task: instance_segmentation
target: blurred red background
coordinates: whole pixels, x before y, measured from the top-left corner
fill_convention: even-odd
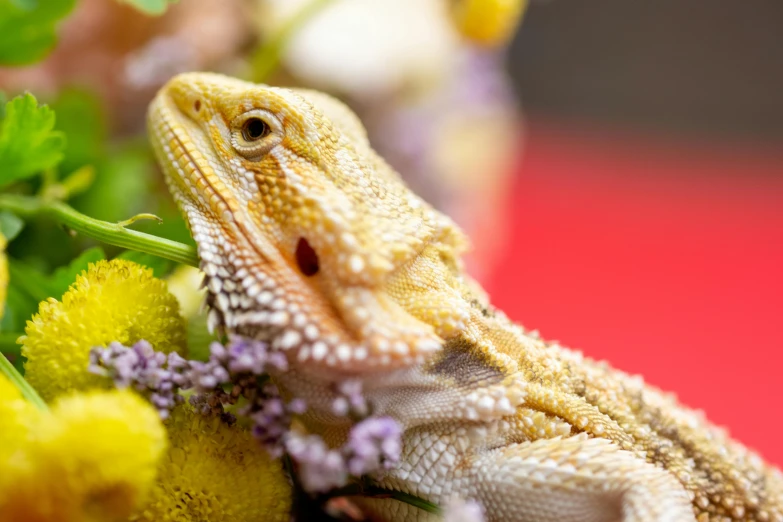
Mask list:
[[[642,374],[647,382],[676,393],[684,403],[705,411],[714,422],[728,427],[731,434],[780,466],[783,462],[781,391],[783,352],[783,150],[761,145],[720,146],[661,142],[646,135],[614,132],[598,126],[562,126],[535,118],[530,121],[509,210],[513,231],[500,265],[486,282],[494,303],[528,328],[539,329],[545,338],[556,339],[628,372]]]

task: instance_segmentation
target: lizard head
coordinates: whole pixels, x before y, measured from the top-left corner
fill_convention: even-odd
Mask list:
[[[359,119],[342,103],[320,92],[267,87],[209,73],[188,73],[176,77],[161,89],[151,106],[148,118],[151,140],[173,196],[185,216],[198,247],[209,290],[210,322],[230,331],[271,341],[273,347],[289,351],[290,359],[315,367],[351,371],[381,370],[410,365],[439,350],[441,341],[431,326],[408,313],[403,302],[389,291],[390,282],[428,246],[442,244],[458,252],[465,241],[458,227],[411,192],[392,169],[371,148]]]

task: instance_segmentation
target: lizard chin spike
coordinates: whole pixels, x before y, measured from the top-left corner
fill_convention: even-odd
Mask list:
[[[317,254],[307,241],[307,240],[301,237],[298,241],[295,252],[295,256],[298,267],[302,274],[306,276],[314,276],[319,270],[319,260]]]

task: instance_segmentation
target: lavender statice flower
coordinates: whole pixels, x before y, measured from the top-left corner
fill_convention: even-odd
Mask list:
[[[369,408],[365,398],[362,394],[362,384],[360,380],[356,379],[347,379],[337,385],[338,397],[332,402],[332,410],[335,415],[342,416],[352,416],[358,418],[363,418],[367,416],[369,412]]]
[[[286,418],[282,402],[272,403],[268,402],[261,418],[256,418],[256,431],[282,439],[284,448],[298,466],[302,487],[310,493],[320,493],[329,489],[346,485],[349,478],[376,474],[385,469],[389,469],[399,462],[402,446],[401,442],[402,428],[393,418],[368,416],[370,408],[362,392],[362,381],[355,379],[346,379],[335,386],[337,397],[332,401],[331,410],[334,415],[352,418],[356,422],[349,432],[348,439],[340,449],[329,449],[323,440],[316,435],[302,436],[279,429],[283,419],[290,424],[290,419]]]
[[[283,401],[276,386],[270,383],[266,383],[252,402],[251,402],[240,412],[253,420],[253,434],[265,447],[272,457],[281,457],[284,451],[284,438],[289,431],[293,415],[305,413],[306,405],[302,399],[294,399],[287,403]]]
[[[322,493],[347,484],[348,476],[345,460],[340,451],[329,448],[318,435],[301,435],[295,432],[290,432],[285,440],[285,449],[299,467],[298,477],[304,490],[313,493]]]
[[[268,365],[280,371],[288,370],[288,363],[283,352],[270,352],[267,343],[234,336],[231,340],[221,360],[232,374],[250,374],[258,376],[264,374]],[[223,346],[218,343],[214,343],[216,349]]]
[[[401,439],[402,431],[400,425],[393,419],[389,417],[370,417],[358,423],[351,429],[348,440],[343,451],[346,457],[348,470],[352,475],[359,476],[374,473],[384,469],[390,469],[399,461],[401,453]]]
[[[91,350],[88,371],[114,379],[116,387],[123,388],[131,387],[145,395],[158,410],[161,418],[167,418],[171,409],[184,399],[177,393],[184,382],[181,372],[186,366],[186,361],[177,354],[173,352],[168,355],[155,351],[147,341],[141,340],[129,348],[117,342],[112,342],[105,348],[96,347]]]
[[[350,432],[347,442],[340,448],[330,449],[318,435],[303,435],[290,431],[284,435],[284,448],[299,468],[298,476],[304,490],[313,493],[321,493],[347,484],[349,478],[375,474],[384,469],[389,469],[399,461],[401,450],[401,426],[390,417],[369,417],[355,424]]]
[[[279,457],[283,452],[283,437],[288,432],[293,415],[303,413],[306,408],[302,399],[295,399],[287,403],[281,398],[276,386],[268,381],[267,370],[285,371],[288,367],[288,361],[283,353],[270,351],[267,343],[235,336],[224,346],[216,342],[210,346],[210,359],[206,362],[191,361],[189,370],[184,373],[186,380],[195,388],[196,394],[191,399],[191,404],[203,413],[212,413],[227,417],[223,407],[237,403],[242,398],[246,402],[236,413],[253,420],[252,432],[272,456]]]
[[[267,374],[268,370],[285,371],[289,368],[284,353],[271,351],[266,343],[233,336],[226,346],[216,342],[210,346],[210,358],[206,361],[187,361],[174,353],[167,355],[153,350],[149,343],[142,341],[129,348],[114,342],[106,348],[94,348],[90,356],[90,371],[111,377],[119,387],[132,387],[146,395],[165,418],[174,406],[183,401],[181,390],[194,389],[189,403],[200,413],[218,415],[231,425],[237,421],[234,415],[225,411],[225,407],[243,402],[235,413],[252,420],[252,433],[275,458],[287,451],[299,469],[302,486],[309,492],[321,493],[346,484],[350,477],[373,474],[389,468],[399,461],[401,450],[401,427],[390,417],[368,417],[370,408],[362,393],[362,382],[353,378],[335,385],[337,397],[332,405],[333,413],[353,419],[356,423],[350,431],[347,442],[341,448],[330,448],[318,435],[301,435],[290,430],[293,416],[305,413],[306,405],[302,399],[285,400]]]
[[[226,350],[219,342],[213,342],[210,346],[210,357],[207,362],[195,361],[189,361],[187,369],[184,372],[185,384],[182,388],[186,388],[192,387],[198,393],[208,393],[213,391],[217,387],[230,381],[230,375],[226,368],[227,358]]]
[[[286,402],[281,398],[278,389],[274,384],[268,382],[261,386],[250,390],[245,395],[248,399],[248,403],[239,413],[250,418],[253,422],[252,433],[264,446],[273,458],[282,456],[284,449],[284,438],[289,431],[293,416],[304,413],[306,409],[306,403],[301,399],[296,399]]]
[[[466,501],[458,497],[452,497],[443,507],[443,522],[485,522],[484,512],[482,506],[477,502],[472,500]]]

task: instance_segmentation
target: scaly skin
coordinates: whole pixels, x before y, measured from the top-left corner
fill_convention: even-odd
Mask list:
[[[275,377],[286,392],[306,399],[313,410],[306,419],[307,425],[337,445],[348,427],[329,410],[336,383],[348,378],[359,378],[377,413],[394,416],[404,428],[402,463],[382,479],[382,484],[441,504],[454,495],[483,503],[489,521],[678,521],[736,520],[783,521],[783,479],[780,472],[668,395],[624,373],[529,333],[492,308],[482,290],[462,272],[459,256],[467,242],[454,223],[414,195],[369,145],[362,124],[343,104],[318,92],[267,87],[203,72],[174,77],[159,93],[148,112],[151,139],[173,195],[187,219],[198,247],[209,291],[210,325],[263,340],[287,354],[292,369]],[[432,516],[393,499],[363,501],[368,508],[392,520],[425,520]]]

